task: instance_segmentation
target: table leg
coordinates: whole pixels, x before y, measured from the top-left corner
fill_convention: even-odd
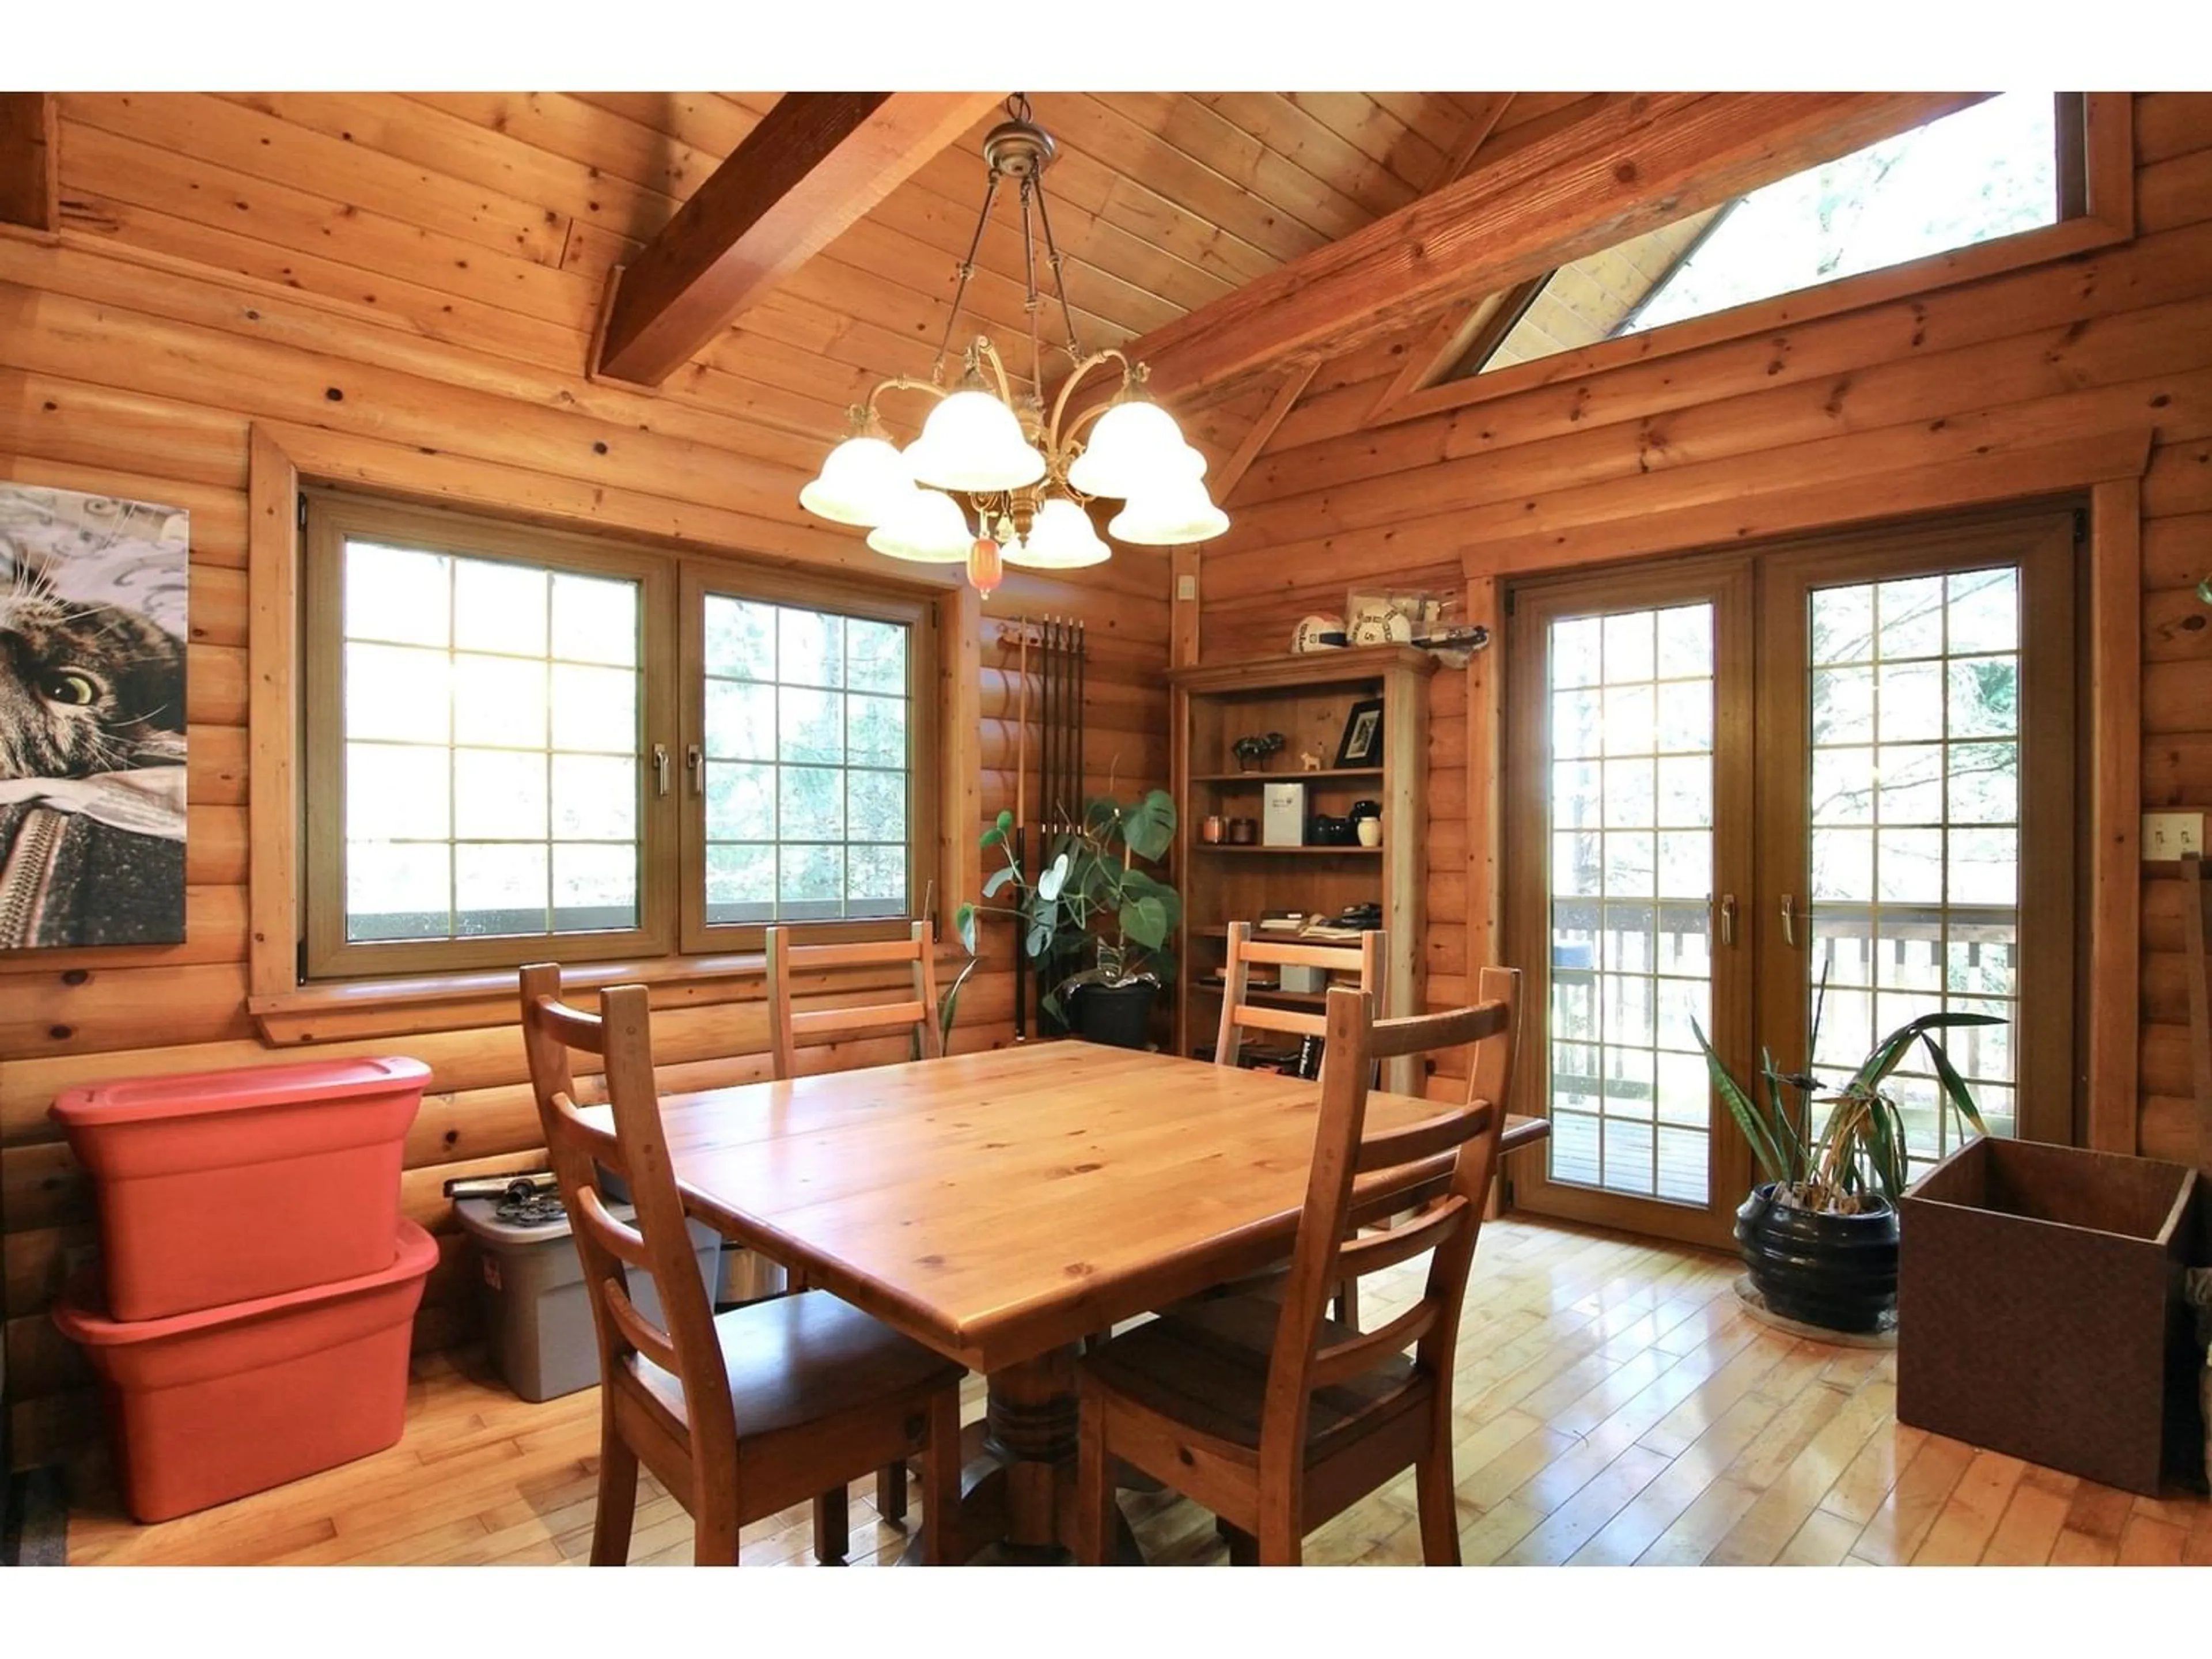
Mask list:
[[[994,1373],[989,1376],[987,1417],[963,1433],[963,1540],[965,1550],[988,1562],[1065,1563],[1074,1539],[1079,1415],[1073,1368],[1078,1350],[1071,1345]],[[1125,1563],[1142,1563],[1133,1536],[1123,1521],[1117,1529],[1115,1557]]]
[[[1079,1412],[1074,1378],[1075,1347],[1070,1344],[994,1373],[989,1377],[986,1446],[1006,1468],[1006,1542],[1019,1547],[1048,1548],[1073,1542],[1062,1528],[1063,1492],[1073,1494],[1079,1443]]]

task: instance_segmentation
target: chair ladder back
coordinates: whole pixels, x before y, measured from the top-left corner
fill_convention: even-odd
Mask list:
[[[1325,1013],[1246,1001],[1251,964],[1310,966],[1356,975],[1358,988],[1373,995],[1377,1007],[1384,1006],[1387,987],[1387,940],[1383,930],[1367,930],[1357,946],[1330,946],[1254,940],[1252,923],[1241,921],[1230,924],[1224,966],[1221,1013],[1215,1048],[1215,1063],[1234,1067],[1239,1061],[1243,1030],[1249,1029],[1304,1036],[1327,1036],[1328,1025]]]
[[[581,1265],[600,1346],[601,1377],[612,1379],[634,1353],[676,1376],[684,1396],[693,1457],[735,1458],[737,1433],[725,1365],[665,1141],[651,1048],[649,993],[641,985],[610,987],[601,992],[597,1017],[560,1002],[558,966],[538,963],[521,972],[523,1026],[542,1122]],[[598,1054],[604,1064],[612,1133],[583,1120],[574,1097],[569,1049]],[[600,1186],[602,1168],[626,1183],[635,1224],[621,1223],[610,1213]],[[663,1313],[659,1324],[644,1317],[629,1291],[631,1268],[649,1275]]]
[[[922,919],[913,923],[907,940],[810,945],[793,944],[788,927],[770,926],[766,933],[767,981],[770,1017],[772,1075],[781,1079],[796,1076],[799,1039],[867,1030],[902,1024],[915,1028],[924,1058],[940,1058],[944,1049],[939,1023],[933,922]],[[911,995],[897,1001],[800,1011],[796,1008],[796,977],[799,973],[901,964],[910,966]]]
[[[1495,1028],[1474,1043],[1468,1074],[1468,1100],[1479,1118],[1486,1113],[1478,1130],[1460,1147],[1449,1193],[1464,1205],[1464,1224],[1459,1233],[1440,1243],[1432,1256],[1423,1300],[1439,1308],[1439,1319],[1422,1340],[1419,1360],[1431,1366],[1445,1364],[1457,1335],[1465,1289],[1485,1212],[1496,1177],[1518,1048],[1522,976],[1518,969],[1487,966],[1480,972],[1477,988],[1482,1007],[1503,1011]]]
[[[1459,1306],[1502,1127],[1517,1012],[1518,974],[1486,969],[1480,978],[1484,1003],[1472,1008],[1377,1023],[1372,997],[1341,986],[1330,990],[1315,1156],[1270,1364],[1261,1437],[1263,1449],[1279,1436],[1301,1444],[1312,1390],[1354,1378],[1418,1340],[1422,1362],[1435,1363],[1437,1344],[1455,1341]],[[1364,1132],[1375,1060],[1471,1043],[1469,1102],[1412,1126],[1370,1138]],[[1324,1346],[1321,1315],[1334,1286],[1410,1259],[1433,1251],[1424,1293],[1412,1308],[1378,1328]],[[1453,1159],[1449,1188],[1406,1224],[1378,1235],[1350,1237],[1356,1176],[1434,1162],[1448,1155]]]
[[[629,1296],[626,1273],[616,1273],[598,1276],[594,1285],[605,1300],[608,1314],[632,1347],[665,1370],[680,1375],[680,1359],[672,1334],[644,1315]],[[614,1218],[605,1208],[596,1190],[587,1187],[580,1191],[580,1203],[570,1218],[577,1231],[589,1231],[599,1247],[626,1266],[651,1273],[652,1252],[643,1235]]]

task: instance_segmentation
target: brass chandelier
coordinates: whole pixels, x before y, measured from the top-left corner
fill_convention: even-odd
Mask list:
[[[1052,234],[1042,176],[1057,150],[1051,135],[1032,122],[1027,98],[1017,94],[982,144],[989,178],[968,256],[958,266],[954,302],[929,380],[890,377],[851,410],[851,429],[799,496],[805,509],[830,520],[868,528],[867,545],[890,557],[926,563],[964,563],[970,583],[987,597],[1001,581],[1004,564],[1059,571],[1101,563],[1110,556],[1085,507],[1092,499],[1116,498],[1125,504],[1107,526],[1109,534],[1129,544],[1170,547],[1218,537],[1229,524],[1202,484],[1206,460],[1145,389],[1146,368],[1114,347],[1084,355],[1064,289],[1061,257]],[[1031,376],[1025,384],[1011,376],[993,342],[980,334],[964,350],[960,381],[948,389],[942,378],[979,246],[1003,179],[1018,183]],[[1043,393],[1046,357],[1033,223],[1041,235],[1067,341],[1050,344],[1073,365],[1048,411]],[[918,392],[937,400],[915,441],[901,451],[881,421],[878,403],[887,392]],[[1120,365],[1121,384],[1111,399],[1067,418],[1077,386],[1109,362]]]

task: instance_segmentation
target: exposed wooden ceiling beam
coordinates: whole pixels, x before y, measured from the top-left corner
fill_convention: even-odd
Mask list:
[[[1735,197],[1759,185],[1978,100],[1987,94],[1914,93],[1645,94],[1606,102],[1586,118],[1523,146],[1339,241],[1310,253],[1139,338],[1129,349],[1150,366],[1152,390],[1160,397],[1227,394],[1291,354],[1334,353],[1416,319],[1453,300],[1503,287]]]
[[[1468,129],[1429,188],[1432,191],[1455,181],[1468,173],[1516,94],[1510,92],[1492,92],[1478,94],[1473,106]]]
[[[0,92],[0,221],[46,232],[58,228],[55,100],[51,94],[38,92]]]
[[[592,363],[595,376],[656,386],[788,274],[863,216],[991,109],[1002,94],[949,92],[820,92],[784,94],[633,263],[612,273]]]

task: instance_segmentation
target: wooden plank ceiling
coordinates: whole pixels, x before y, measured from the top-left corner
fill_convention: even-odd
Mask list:
[[[269,279],[359,317],[566,376],[580,373],[611,266],[631,261],[774,106],[776,93],[496,93],[65,94],[64,222],[155,252]],[[1034,115],[1060,146],[1046,180],[1070,299],[1085,349],[1127,343],[1396,210],[1583,106],[1587,94],[1335,93],[1035,94]],[[995,109],[793,273],[670,379],[664,395],[744,419],[748,453],[808,471],[878,378],[929,373],[986,179],[980,144]],[[1020,370],[1028,361],[1016,203],[1005,191],[982,240],[961,334],[987,331]],[[1265,383],[1193,418],[1218,464],[1235,453],[1277,389]]]

